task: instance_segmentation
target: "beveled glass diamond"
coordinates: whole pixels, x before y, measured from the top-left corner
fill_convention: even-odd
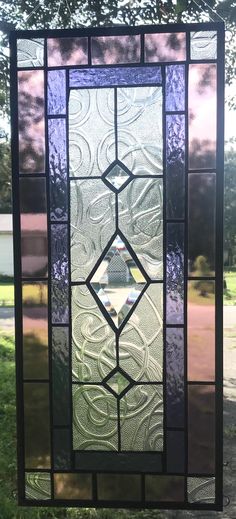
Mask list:
[[[145,286],[146,281],[135,261],[131,256],[125,244],[122,240],[119,235],[117,235],[106,255],[102,260],[92,278],[90,282],[92,287],[96,292],[105,309],[113,320],[118,328],[136,301]]]
[[[113,167],[106,176],[106,180],[110,182],[115,188],[115,189],[119,190],[122,186],[127,180],[130,176],[119,164],[115,164]]]
[[[121,395],[119,394],[130,385],[130,381],[118,370],[106,381],[106,383],[117,395]]]

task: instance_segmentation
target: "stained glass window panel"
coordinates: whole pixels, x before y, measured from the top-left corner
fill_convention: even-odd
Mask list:
[[[177,509],[204,512],[222,510],[222,307],[223,87],[223,28],[222,24],[197,24],[71,29],[12,33],[11,38],[11,80],[13,191],[15,257],[18,477],[19,504],[23,506],[89,507]]]

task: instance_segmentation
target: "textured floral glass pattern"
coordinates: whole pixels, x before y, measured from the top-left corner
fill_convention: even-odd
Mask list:
[[[166,91],[165,93],[166,97],[166,101],[165,106],[167,111],[183,111],[185,107],[185,65],[171,65],[166,67],[166,86],[165,84]]]
[[[189,477],[187,481],[188,491],[188,501],[191,503],[210,503],[215,502],[215,478],[210,478],[204,477],[206,478],[196,477]]]
[[[163,337],[162,332],[163,324],[162,291],[163,293],[162,283],[149,286],[142,296],[138,304],[126,325],[121,332],[119,340],[119,364],[130,376],[134,380],[138,382],[147,382],[162,381],[163,349]]]
[[[97,68],[95,69],[91,68],[72,70],[69,71],[70,88],[109,86],[120,86],[128,84],[130,85],[151,84],[157,85],[162,83],[162,79],[161,68],[157,66],[154,67],[150,66],[148,67],[124,67],[120,68],[116,67],[108,68]]]
[[[166,269],[166,320],[167,324],[183,324],[184,320],[184,225],[180,223],[169,223],[167,226],[167,246]]]
[[[71,182],[71,268],[72,280],[77,281],[85,281],[92,269],[98,260],[109,240],[112,236],[115,230],[115,196],[113,192],[98,179],[89,179],[82,181],[75,181]]]
[[[51,477],[50,473],[44,472],[25,472],[25,488],[26,498],[32,500],[46,500],[51,498]]]
[[[52,393],[53,399],[53,418],[54,426],[62,426],[69,425],[70,418],[69,415],[69,396],[70,388],[69,386],[70,378],[68,362],[69,360],[69,342],[68,327],[57,327],[53,326],[52,329],[52,358],[53,362],[52,375],[52,385],[53,389]]]
[[[163,271],[163,184],[162,179],[138,178],[131,181],[120,193],[118,198],[119,202],[119,227],[127,239],[137,256],[148,276],[152,279],[162,279]]]
[[[185,192],[184,183],[185,161],[185,118],[183,115],[176,114],[174,115],[166,115],[166,189],[167,195],[166,208],[167,218],[184,218],[184,198]],[[175,196],[177,192],[179,196]]]
[[[213,31],[201,31],[197,32],[192,32],[190,42],[190,52],[192,60],[209,59],[216,59],[217,53],[217,32]]]
[[[117,121],[118,143],[118,157],[129,169],[135,175],[151,175],[163,173],[162,154],[162,89],[157,87],[140,87],[138,88],[119,88],[117,92]],[[155,112],[155,117],[152,116]]]
[[[67,226],[63,224],[55,224],[51,226],[51,265],[52,287],[52,297],[51,301],[52,311],[52,323],[68,323],[68,259],[67,252],[68,248],[67,239]]]
[[[140,61],[140,35],[128,35],[126,36],[115,36],[93,37],[91,40],[91,45],[92,65],[97,64],[101,65],[106,64],[110,64],[135,63]]]
[[[48,115],[61,115],[66,113],[66,70],[50,70],[48,73]]]
[[[184,338],[183,329],[177,328],[167,328],[166,333],[166,367],[167,389],[167,427],[184,427]]]
[[[69,105],[69,135],[70,175],[81,177],[86,176],[100,176],[115,158],[115,141],[114,118],[114,89],[83,89],[81,90],[72,90],[70,94]],[[96,125],[93,124],[96,119]]]
[[[96,303],[88,288],[85,286],[72,287],[72,339],[73,343],[72,352],[72,360],[73,380],[80,382],[99,382],[103,380],[116,365],[116,344],[115,335]]]
[[[17,40],[17,65],[19,68],[24,67],[39,67],[44,65],[44,39],[40,38],[33,39],[21,39]]]
[[[66,123],[65,119],[48,119],[49,154],[50,187],[51,220],[58,221],[66,221],[68,216],[67,197],[67,164],[66,141]]]

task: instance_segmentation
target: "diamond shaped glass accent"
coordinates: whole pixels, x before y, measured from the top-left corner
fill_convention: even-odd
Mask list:
[[[130,382],[118,369],[106,382],[107,385],[118,395],[120,395],[123,390],[127,388],[130,384]]]
[[[113,167],[106,176],[106,180],[110,182],[109,183],[113,185],[113,187],[118,191],[127,180],[130,176],[119,164],[115,164]]]
[[[107,253],[99,265],[90,282],[92,287],[96,292],[105,309],[113,320],[118,328],[136,301],[145,286],[146,281],[135,261],[131,256],[125,244],[122,240],[119,235],[117,235]]]

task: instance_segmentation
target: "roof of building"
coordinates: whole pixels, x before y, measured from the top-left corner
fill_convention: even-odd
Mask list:
[[[0,214],[0,233],[12,233],[12,214]]]

